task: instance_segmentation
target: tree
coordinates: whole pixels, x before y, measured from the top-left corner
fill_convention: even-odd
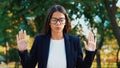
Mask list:
[[[104,0],[104,3],[107,10],[110,22],[112,26],[112,30],[114,35],[117,40],[119,46],[117,54],[117,62],[116,60],[118,68],[120,67],[120,61],[119,63],[118,58],[119,54],[118,56],[120,49],[120,37],[119,39],[120,35],[120,30],[118,25],[116,21],[116,15],[115,17],[117,10],[116,3],[118,2],[115,0],[110,1],[108,0]]]
[[[65,6],[65,9],[66,7],[69,14],[71,19],[72,19],[72,15],[77,13],[76,12],[78,11],[78,7],[76,7],[78,4],[78,2],[75,3],[74,1],[70,0],[64,1],[66,0],[59,1],[61,0],[56,1],[56,0],[55,1],[49,0],[48,1],[42,0],[41,1],[35,0],[4,0],[0,1],[0,21],[1,19],[0,28],[0,45],[5,46],[5,44],[7,41],[12,49],[9,50],[11,50],[10,53],[12,53],[16,52],[16,49],[13,48],[16,48],[16,34],[17,34],[19,30],[24,29],[22,30],[27,30],[27,34],[28,34],[32,37],[36,34],[41,32],[42,28],[43,28],[44,22],[46,15],[47,11],[49,7],[50,6],[54,4],[60,4],[64,6]],[[34,20],[29,18],[32,18],[33,16]],[[17,62],[17,60],[12,60],[15,61]],[[74,10],[76,11],[73,11]]]
[[[100,34],[102,40],[103,38],[103,41],[105,36],[111,37],[110,38],[110,39],[114,38],[114,35],[116,39],[117,39],[119,47],[117,55],[118,53],[119,55],[120,43],[120,37],[119,39],[120,35],[120,30],[118,24],[117,24],[115,15],[119,14],[119,12],[115,11],[120,8],[117,8],[116,5],[117,1],[115,0],[96,0],[98,1],[94,0],[95,1],[91,2],[88,0],[84,1],[81,1],[80,3],[82,7],[83,11],[83,15],[84,14],[86,19],[85,20],[89,21],[89,26],[93,28],[97,28],[98,30],[98,34]],[[94,20],[96,16],[101,20],[99,21],[98,22],[98,23]],[[101,48],[101,44],[100,46],[99,44],[98,49]],[[99,66],[101,67],[99,63],[98,67]],[[99,42],[102,43],[104,42]],[[117,62],[118,64],[118,59]]]
[[[117,24],[115,16],[116,12],[119,14],[117,10],[116,5],[115,5],[117,1],[115,0],[93,0],[91,3],[91,0],[66,0],[68,1],[62,0],[47,0],[49,1],[41,0],[42,1],[34,0],[4,0],[0,1],[0,21],[1,19],[0,28],[0,45],[4,46],[7,40],[8,43],[9,41],[10,46],[16,46],[16,41],[15,43],[16,38],[15,36],[20,29],[24,29],[28,31],[27,32],[32,38],[36,33],[40,33],[43,27],[45,18],[46,16],[47,11],[49,7],[50,6],[54,4],[60,4],[64,6],[67,10],[68,14],[72,21],[73,20],[78,18],[82,18],[80,17],[83,16],[85,17],[85,21],[89,22],[88,25],[89,28],[93,28],[93,29],[97,28],[98,35],[101,36],[97,39],[100,39],[98,43],[98,49],[100,50],[104,41],[105,41],[105,37],[109,37],[109,39],[111,39],[115,37],[117,39],[119,47],[120,47],[120,41],[119,36],[120,38],[120,32],[119,27]],[[97,56],[100,57],[99,50]],[[100,68],[100,63],[99,61],[98,67]],[[74,18],[71,16],[76,15],[76,17]],[[76,32],[73,32],[74,35]],[[77,31],[75,26],[75,28],[73,30],[75,29]],[[83,38],[85,38],[84,35]],[[100,58],[97,59],[100,60]],[[35,19],[30,19],[33,18]],[[75,25],[78,26],[80,25]],[[112,4],[112,8],[111,6]],[[97,18],[97,22],[96,20]],[[114,33],[114,37],[113,35]]]

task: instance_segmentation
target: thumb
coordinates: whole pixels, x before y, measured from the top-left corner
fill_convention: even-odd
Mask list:
[[[87,45],[86,41],[83,41],[86,49]]]
[[[28,34],[27,39],[28,44],[30,41],[30,36]]]

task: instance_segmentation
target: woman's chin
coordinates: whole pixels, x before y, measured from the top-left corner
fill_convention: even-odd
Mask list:
[[[62,33],[62,31],[58,30],[56,31],[54,32],[56,33]]]

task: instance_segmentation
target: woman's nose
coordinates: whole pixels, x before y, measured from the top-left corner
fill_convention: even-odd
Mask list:
[[[56,23],[58,25],[60,25],[61,24],[59,20],[57,20]]]

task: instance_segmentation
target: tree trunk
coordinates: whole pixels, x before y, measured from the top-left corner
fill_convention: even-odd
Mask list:
[[[119,54],[120,44],[120,30],[116,21],[116,16],[115,18],[116,10],[116,0],[112,0],[112,8],[109,0],[104,0],[104,3],[108,13],[111,25],[112,25],[112,30],[114,35],[117,40],[117,42],[119,46],[118,52]],[[117,66],[120,62],[117,62],[116,60]],[[116,56],[118,57],[118,55]],[[118,60],[118,58],[116,59]],[[119,68],[119,67],[118,66],[118,68]]]
[[[103,44],[103,39],[104,41],[103,36],[98,43],[98,50],[96,55],[97,59],[96,57],[97,61],[97,68],[101,68],[101,61],[100,56],[101,58],[100,54],[100,50]]]
[[[97,60],[97,68],[101,68],[101,64],[100,55],[100,50],[98,50],[96,54]]]
[[[119,46],[117,53],[117,57],[116,55],[117,59],[118,60],[116,60],[118,68],[120,68],[119,56],[120,48]]]
[[[117,40],[117,41],[120,48],[120,37],[119,39],[120,35],[120,31],[117,23],[116,20],[115,13],[116,15],[116,1],[114,0],[113,1],[112,7],[111,8],[109,0],[104,0],[105,6],[107,10],[110,21],[112,28],[112,32],[113,30],[114,35]]]

